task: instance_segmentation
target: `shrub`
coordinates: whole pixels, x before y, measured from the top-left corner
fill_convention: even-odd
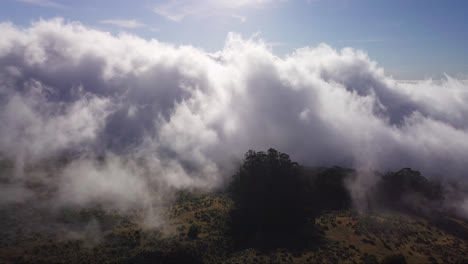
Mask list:
[[[363,255],[360,259],[363,264],[378,264],[378,261],[376,256],[372,254],[367,254],[367,253]]]
[[[459,259],[456,259],[458,260],[454,263],[459,264],[468,264],[468,258],[463,258],[463,257]]]
[[[187,235],[189,238],[194,239],[198,238],[198,237],[200,230],[199,226],[195,224],[192,224],[189,229]]]
[[[387,256],[382,259],[381,264],[406,264],[406,258],[401,254],[395,254]]]

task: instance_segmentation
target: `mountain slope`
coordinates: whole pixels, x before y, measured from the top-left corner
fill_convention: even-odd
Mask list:
[[[234,248],[229,232],[229,212],[233,203],[229,196],[221,193],[184,194],[175,204],[164,209],[166,222],[158,228],[146,228],[134,218],[100,210],[88,210],[64,211],[54,224],[56,230],[37,230],[24,228],[24,223],[17,221],[22,215],[12,216],[20,211],[16,209],[1,214],[9,213],[9,222],[4,219],[3,235],[0,251],[0,263],[374,263],[391,254],[400,253],[404,255],[408,263],[454,263],[468,257],[468,241],[446,231],[435,223],[422,218],[390,210],[359,214],[352,210],[331,211],[320,215],[316,218],[316,228],[323,234],[320,242],[314,248],[296,249],[277,249],[265,251],[251,248]],[[27,220],[28,224],[38,223],[47,218],[40,211],[32,211]],[[461,231],[468,231],[468,223],[458,219],[451,219],[457,222]],[[81,225],[88,227],[76,232],[75,236],[70,235],[70,227]],[[196,227],[194,233],[188,236],[192,226]],[[96,229],[90,227],[90,222],[95,223]]]

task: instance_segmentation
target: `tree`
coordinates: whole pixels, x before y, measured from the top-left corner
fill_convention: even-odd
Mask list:
[[[390,172],[383,175],[377,185],[376,200],[381,204],[388,207],[407,210],[413,213],[426,215],[429,214],[433,214],[437,215],[437,211],[432,211],[433,209],[437,209],[444,199],[441,184],[436,182],[431,181],[422,176],[420,172],[405,167],[397,172]]]
[[[352,204],[352,198],[345,184],[345,180],[355,178],[356,172],[352,169],[347,169],[335,166],[331,168],[322,168],[314,173],[312,177],[313,181],[314,192],[313,196],[318,203],[316,204],[316,208],[322,210],[338,210],[351,208]]]
[[[187,235],[190,239],[194,239],[198,238],[198,236],[200,229],[198,225],[194,224],[192,224],[189,229]]]
[[[395,254],[384,257],[381,262],[383,264],[407,264],[405,256],[400,253],[401,254]]]
[[[287,154],[279,152],[274,149],[270,149],[266,152],[249,150],[246,154],[242,164],[236,174],[230,187],[233,198],[235,202],[235,206],[232,212],[233,233],[241,244],[255,246],[269,246],[292,245],[308,232],[308,217],[314,217],[306,210],[308,201],[306,197],[308,184],[302,176],[301,168],[296,162],[292,162]]]

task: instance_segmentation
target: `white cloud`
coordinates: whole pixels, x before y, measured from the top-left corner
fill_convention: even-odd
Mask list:
[[[59,4],[49,0],[16,0],[16,1],[38,6],[47,7],[60,8],[65,7],[61,4]]]
[[[132,29],[144,27],[146,26],[142,23],[141,23],[134,19],[129,20],[115,19],[111,19],[107,20],[101,20],[100,23],[113,25],[129,29]]]
[[[449,77],[436,81],[399,82],[384,74],[383,70],[363,52],[348,48],[338,51],[325,44],[299,49],[283,59],[272,54],[269,44],[257,39],[244,39],[235,34],[229,34],[224,49],[214,53],[208,53],[191,46],[178,47],[153,40],[149,41],[125,33],[115,36],[74,23],[65,24],[58,19],[38,22],[23,31],[10,23],[0,24],[0,110],[0,154],[25,163],[69,151],[80,156],[79,162],[63,171],[61,188],[64,192],[73,194],[73,201],[80,203],[102,200],[126,207],[141,199],[150,204],[162,198],[159,194],[171,189],[214,188],[231,175],[232,157],[240,157],[248,149],[265,149],[273,147],[290,154],[292,158],[308,165],[335,165],[395,169],[412,166],[429,176],[442,175],[448,179],[466,181],[468,153],[468,81]],[[104,155],[105,161],[96,164],[93,158]],[[94,181],[98,183],[90,188],[86,187]]]

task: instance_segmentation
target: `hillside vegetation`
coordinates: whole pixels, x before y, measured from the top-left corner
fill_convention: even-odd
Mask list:
[[[416,171],[408,169],[378,175],[380,181],[375,185],[376,190],[369,197],[368,209],[359,212],[352,207],[352,200],[344,182],[357,175],[355,170],[336,167],[330,168],[308,168],[291,161],[287,155],[272,149],[266,152],[249,151],[229,187],[215,192],[181,191],[176,194],[174,202],[158,208],[163,224],[155,226],[142,221],[141,214],[138,210],[124,214],[106,208],[98,204],[88,208],[63,208],[54,211],[34,203],[11,203],[0,208],[0,263],[468,263],[468,223],[435,205],[444,199],[441,185],[430,181]],[[30,188],[41,188],[34,185]]]

